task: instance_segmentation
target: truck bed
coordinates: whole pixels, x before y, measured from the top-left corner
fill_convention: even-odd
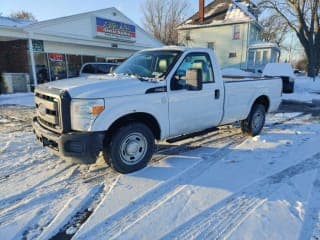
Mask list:
[[[236,121],[240,119],[245,119],[248,115],[250,111],[251,107],[254,102],[258,97],[263,95],[268,96],[273,98],[269,99],[270,105],[268,109],[269,112],[275,111],[278,107],[281,101],[281,90],[282,82],[280,78],[258,77],[242,77],[244,76],[235,77],[237,76],[227,77],[224,76],[223,81],[224,81],[225,99],[224,110],[224,114],[222,124],[230,123]]]

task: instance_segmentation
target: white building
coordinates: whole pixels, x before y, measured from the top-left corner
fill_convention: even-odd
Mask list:
[[[12,80],[17,76],[30,76],[31,84],[41,83],[64,78],[69,78],[78,76],[80,67],[83,63],[96,61],[100,62],[111,61],[113,62],[122,61],[138,50],[162,46],[163,44],[151,36],[116,8],[115,7],[49,20],[36,22],[13,19],[4,17],[0,17],[0,72],[4,73],[4,77]]]

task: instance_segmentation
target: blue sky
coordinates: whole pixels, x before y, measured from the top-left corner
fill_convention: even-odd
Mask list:
[[[115,7],[121,11],[136,23],[142,26],[142,21],[143,15],[141,10],[141,6],[145,0],[49,0],[1,0],[0,8],[0,12],[3,16],[7,16],[11,13],[18,10],[25,10],[34,14],[39,21],[49,19],[61,17],[94,10],[111,7]],[[190,2],[190,6],[188,9],[188,16],[190,16],[197,10],[198,6],[198,0],[187,0]],[[207,0],[206,3],[210,1]]]

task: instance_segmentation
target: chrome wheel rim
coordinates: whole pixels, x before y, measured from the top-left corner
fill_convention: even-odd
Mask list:
[[[254,113],[252,121],[252,127],[254,132],[255,132],[259,131],[262,127],[264,123],[264,114],[260,111],[258,111]]]
[[[139,163],[144,157],[147,151],[148,143],[147,144],[147,139],[140,133],[131,133],[131,134],[125,137],[121,144],[120,149],[120,154],[122,161],[128,165],[133,165]]]

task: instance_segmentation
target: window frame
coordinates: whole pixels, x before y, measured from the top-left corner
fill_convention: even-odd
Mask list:
[[[240,40],[241,36],[240,37],[241,33],[241,28],[240,24],[236,24],[234,25],[233,26],[233,38],[231,39],[236,40]]]
[[[197,56],[202,55],[206,57],[209,62],[211,66],[212,81],[204,82],[202,80],[202,84],[211,84],[216,82],[215,79],[215,73],[214,75],[212,60],[210,56],[207,52],[193,52],[186,54],[183,58],[179,65],[175,70],[170,80],[170,90],[173,91],[186,90],[186,88],[178,89],[174,89],[173,82],[174,77],[176,74],[176,73],[184,62],[187,57],[192,56]],[[210,68],[209,66],[209,70],[210,72]]]

